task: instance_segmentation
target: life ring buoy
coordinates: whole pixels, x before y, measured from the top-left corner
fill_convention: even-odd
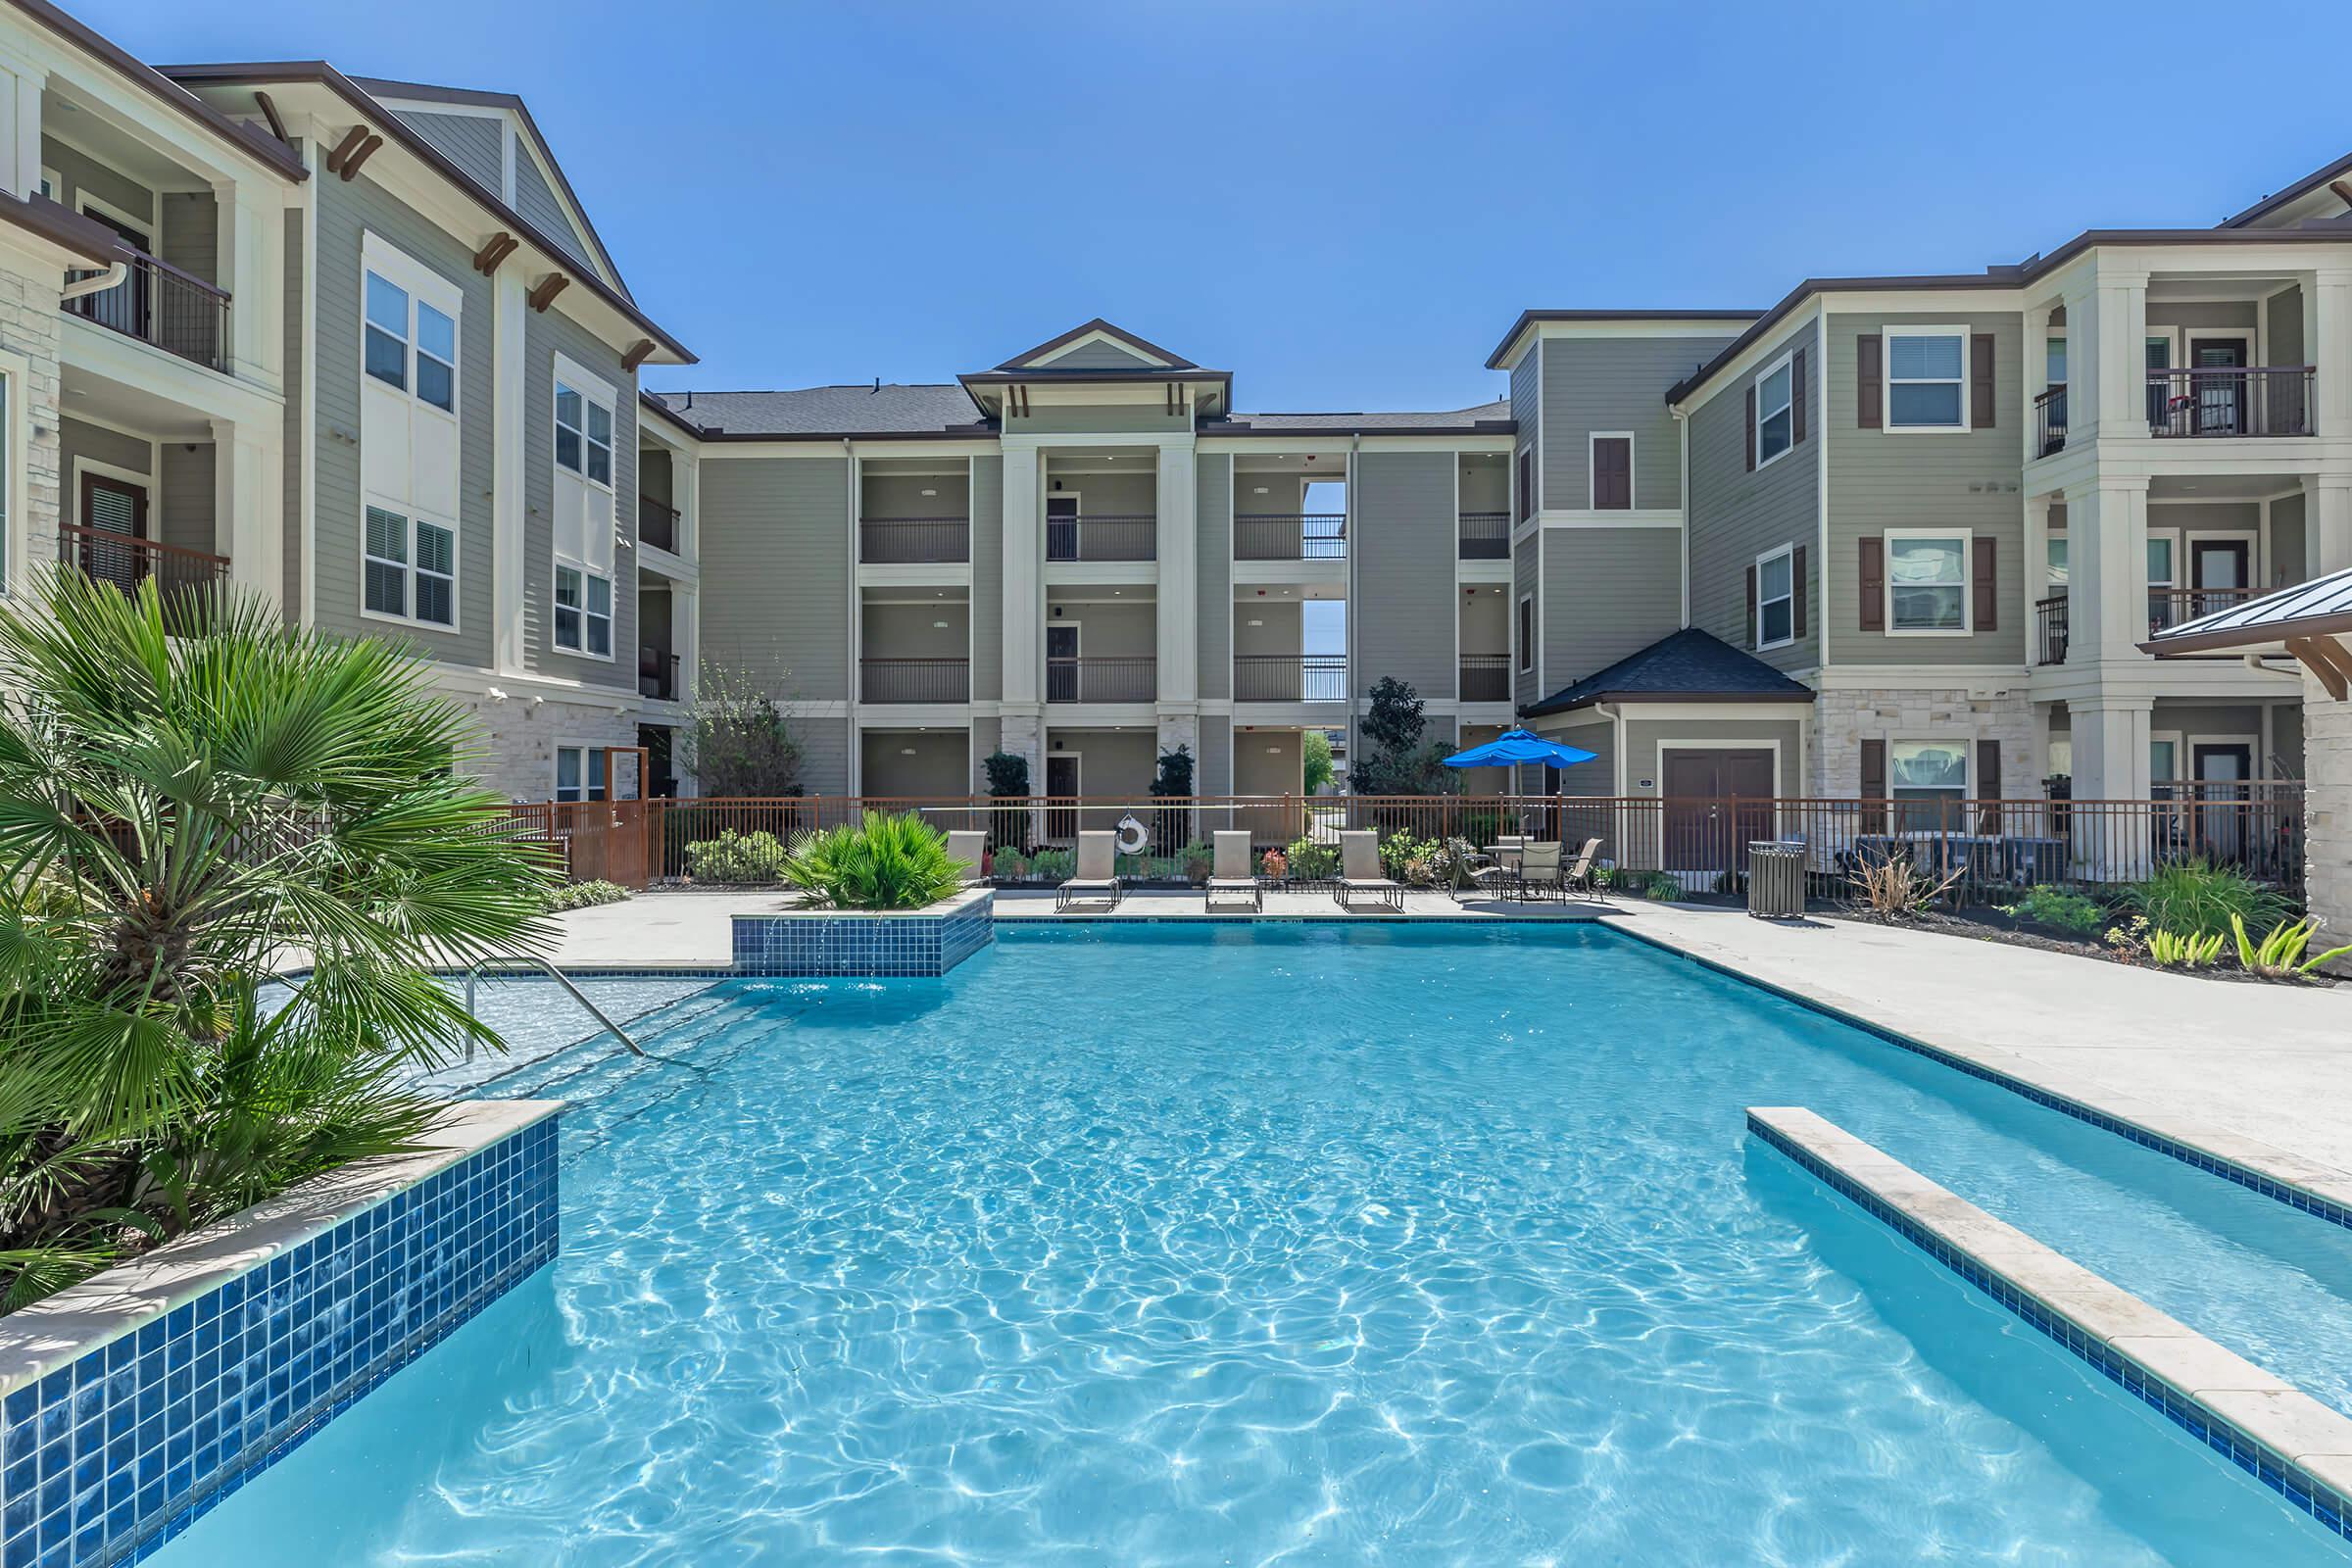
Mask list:
[[[1146,825],[1130,812],[1122,816],[1117,825],[1116,849],[1121,854],[1131,856],[1141,855],[1149,845],[1150,839]]]

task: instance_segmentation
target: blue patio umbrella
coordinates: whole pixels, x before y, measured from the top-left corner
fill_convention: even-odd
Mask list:
[[[1519,763],[1540,763],[1561,768],[1593,760],[1596,754],[1545,740],[1522,728],[1513,728],[1494,740],[1444,759],[1445,765],[1457,768],[1509,765]]]

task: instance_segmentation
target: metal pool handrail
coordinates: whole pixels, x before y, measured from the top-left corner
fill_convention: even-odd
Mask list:
[[[520,964],[541,971],[555,980],[633,1054],[642,1058],[650,1057],[620,1025],[613,1021],[550,960],[526,955],[516,955],[503,960],[481,960],[470,965],[466,973],[466,1009],[469,1016],[477,1016],[475,1008],[475,988],[477,977],[494,962]],[[467,1054],[470,1060],[470,1046]]]

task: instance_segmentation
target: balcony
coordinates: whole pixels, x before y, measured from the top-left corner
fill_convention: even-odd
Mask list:
[[[678,552],[680,512],[656,498],[640,493],[638,507],[638,532],[641,543],[674,554]]]
[[[226,369],[229,294],[144,252],[130,251],[127,276],[115,286],[64,302],[65,311],[216,371]],[[73,274],[75,281],[98,275],[84,270]]]
[[[918,564],[966,563],[970,560],[968,518],[961,515],[859,520],[859,561],[869,564]]]
[[[1050,515],[1046,520],[1047,560],[1051,563],[1105,562],[1146,562],[1155,560],[1155,514],[1091,514],[1083,516]]]
[[[2147,412],[2152,435],[2162,438],[2206,438],[2311,435],[2313,367],[2258,368],[2209,367],[2193,368],[2152,369],[2147,372]]]
[[[1458,560],[1504,560],[1510,557],[1510,517],[1507,512],[1467,512],[1459,514],[1457,524]]]
[[[869,704],[960,704],[969,701],[969,661],[965,659],[916,658],[860,659],[860,701]]]
[[[1348,697],[1346,655],[1242,655],[1235,658],[1234,698],[1235,702],[1342,703]]]
[[[2188,620],[2241,604],[2252,598],[2252,589],[2152,587],[2148,591],[2148,634],[2152,635]],[[2063,592],[2035,602],[2035,663],[2041,666],[2065,663],[2069,646],[2069,597]]]
[[[1121,704],[1153,702],[1156,694],[1155,658],[1148,656],[1049,658],[1046,662],[1046,702],[1051,703]]]
[[[2036,429],[2034,450],[2038,457],[2048,457],[2062,450],[2066,446],[2068,417],[2066,382],[2053,384],[2034,400]]]
[[[1465,702],[1509,702],[1512,697],[1512,679],[1507,653],[1491,655],[1463,655],[1459,657],[1458,679],[1458,700]]]
[[[1240,561],[1291,562],[1346,560],[1345,514],[1238,514],[1234,519],[1235,560]]]
[[[2066,594],[2061,593],[2036,601],[2034,645],[2036,665],[2064,664],[2067,657],[2069,632],[2069,600]]]
[[[664,653],[653,647],[640,647],[639,686],[641,698],[667,702],[682,701],[681,657],[673,653]]]
[[[202,599],[227,581],[231,561],[226,557],[161,543],[111,530],[62,523],[59,528],[60,562],[96,581],[111,582],[127,594],[152,579],[169,613],[177,622],[186,623],[198,614]]]

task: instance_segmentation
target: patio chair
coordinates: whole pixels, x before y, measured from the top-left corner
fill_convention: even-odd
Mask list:
[[[1378,852],[1378,834],[1372,830],[1354,830],[1338,833],[1342,858],[1341,876],[1334,896],[1344,909],[1350,908],[1350,897],[1368,893],[1401,913],[1403,889],[1400,884],[1382,875]]]
[[[1077,834],[1075,874],[1057,886],[1056,912],[1064,911],[1073,902],[1105,900],[1114,910],[1122,898],[1122,884],[1115,874],[1116,835],[1112,830],[1085,830]]]
[[[1253,873],[1251,859],[1252,836],[1249,830],[1218,830],[1213,835],[1214,856],[1211,875],[1206,884],[1204,905],[1209,910],[1214,908],[1220,896],[1249,897],[1255,911],[1262,912],[1262,885]]]
[[[982,870],[985,854],[985,832],[956,830],[947,833],[946,853],[951,859],[966,862],[961,878],[963,885],[977,885],[985,880]]]
[[[1447,848],[1457,869],[1456,881],[1451,891],[1458,903],[1465,886],[1479,893],[1494,893],[1508,885],[1516,870],[1464,839],[1455,838],[1448,841]]]
[[[1595,861],[1602,840],[1596,836],[1585,841],[1574,862],[1563,875],[1563,890],[1599,898],[1601,890],[1594,874]]]
[[[1563,845],[1556,841],[1528,843],[1522,853],[1519,879],[1521,897],[1536,896],[1545,891],[1564,896],[1565,890],[1562,861]]]

